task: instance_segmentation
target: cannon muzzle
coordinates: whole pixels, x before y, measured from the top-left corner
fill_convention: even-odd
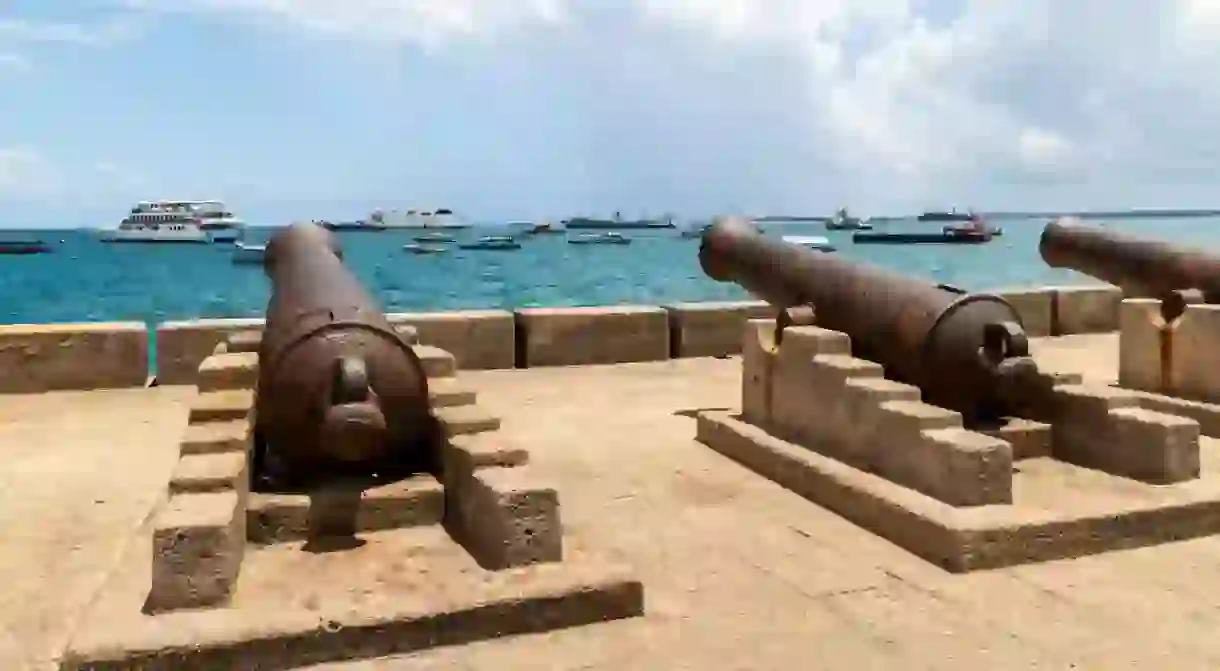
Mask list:
[[[312,485],[333,477],[406,475],[432,466],[437,426],[429,406],[427,380],[418,356],[387,321],[382,311],[343,264],[333,233],[313,224],[297,224],[277,234],[267,246],[264,268],[273,286],[260,353],[256,422],[265,458],[255,461],[266,466],[268,472],[254,476],[288,487]]]
[[[1014,414],[1041,378],[1029,354],[1026,336],[1015,309],[1000,297],[968,293],[951,286],[924,284],[877,267],[856,263],[765,236],[746,219],[721,219],[704,232],[698,255],[705,274],[719,281],[733,282],[780,309],[810,304],[817,326],[846,333],[852,338],[853,355],[880,363],[891,378],[920,387],[925,401],[961,412],[968,420],[988,420]]]
[[[1220,257],[1193,250],[1176,247],[1159,241],[1142,239],[1086,224],[1076,217],[1064,217],[1046,224],[1039,242],[1039,253],[1048,266],[1074,270],[1119,287],[1129,293],[1162,299],[1166,304],[1166,316],[1170,318],[1180,314],[1186,303],[1199,299],[1190,292],[1197,292],[1203,301],[1210,303],[1220,302]]]

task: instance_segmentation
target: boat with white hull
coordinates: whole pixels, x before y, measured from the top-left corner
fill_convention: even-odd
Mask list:
[[[434,211],[422,210],[378,210],[373,212],[368,219],[370,225],[390,229],[460,229],[469,228],[470,224],[456,215],[452,210],[442,208]]]
[[[140,201],[122,221],[117,229],[102,230],[99,235],[100,241],[115,243],[191,243],[232,242],[240,239],[246,224],[229,213],[221,201]]]

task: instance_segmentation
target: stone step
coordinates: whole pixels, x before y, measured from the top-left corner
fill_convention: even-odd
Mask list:
[[[462,384],[454,377],[442,377],[429,380],[429,402],[433,408],[473,405],[476,401],[477,395],[473,390]]]
[[[250,390],[220,390],[199,393],[191,406],[189,420],[190,425],[207,422],[240,420],[247,418],[251,411],[254,400],[254,392]]]
[[[258,378],[258,355],[254,353],[224,353],[210,355],[201,364],[198,370],[197,385],[201,392],[229,389],[252,389],[256,386]]]
[[[184,456],[189,455],[215,454],[229,452],[246,452],[250,429],[250,422],[244,418],[239,420],[225,421],[212,421],[188,425],[184,433],[180,446],[180,454]]]
[[[171,494],[234,491],[244,491],[248,488],[247,455],[243,452],[228,452],[226,453],[189,455],[181,457],[170,481],[169,488]]]
[[[429,379],[454,376],[457,368],[455,359],[452,354],[442,349],[426,345],[416,345],[413,349],[420,358],[425,374]]]
[[[474,434],[499,430],[501,422],[499,417],[492,415],[478,405],[467,405],[443,408],[438,408],[434,413],[443,426],[447,437]]]

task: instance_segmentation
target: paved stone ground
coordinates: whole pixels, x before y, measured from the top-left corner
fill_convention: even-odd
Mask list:
[[[504,417],[504,437],[530,447],[537,468],[558,483],[571,544],[634,565],[647,586],[646,618],[384,659],[313,667],[325,671],[448,669],[969,669],[1170,668],[1180,670],[1220,668],[1220,539],[1207,539],[1073,560],[958,576],[949,575],[771,483],[693,441],[694,423],[684,411],[737,406],[739,364],[731,360],[702,359],[600,367],[462,373],[479,391],[481,403]],[[0,399],[0,441],[9,457],[0,495],[0,515],[7,532],[0,568],[7,590],[0,617],[15,641],[40,641],[44,652],[68,635],[72,609],[95,593],[117,544],[113,537],[147,516],[172,465],[172,448],[158,448],[152,438],[180,419],[180,392],[161,390]],[[1104,380],[1114,376],[1116,337],[1079,336],[1034,343],[1043,366]],[[132,419],[147,415],[143,429]]]

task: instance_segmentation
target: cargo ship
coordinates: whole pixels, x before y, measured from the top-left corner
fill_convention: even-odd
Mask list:
[[[562,221],[563,227],[569,230],[594,229],[606,230],[613,229],[672,229],[676,227],[671,216],[660,219],[644,219],[626,220],[621,217],[620,213],[616,212],[613,219],[582,217],[576,217]]]

